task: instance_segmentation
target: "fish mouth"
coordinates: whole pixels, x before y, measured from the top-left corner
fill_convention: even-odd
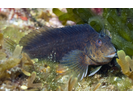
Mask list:
[[[114,52],[112,53],[107,56],[104,57],[111,58],[112,58],[117,54]]]

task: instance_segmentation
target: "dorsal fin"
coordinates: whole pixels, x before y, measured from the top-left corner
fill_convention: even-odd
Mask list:
[[[21,39],[19,44],[25,48],[23,49],[28,49],[34,47],[40,43],[43,43],[41,42],[46,43],[52,41],[52,39],[59,39],[64,37],[64,38],[69,35],[71,36],[73,34],[80,34],[84,35],[85,32],[88,32],[88,34],[94,32],[96,32],[92,27],[87,24],[81,24],[83,25],[78,25],[70,26],[59,28],[51,28],[46,26],[43,28],[36,30],[35,30],[27,35],[25,36]]]
[[[36,30],[23,37],[20,41],[20,45],[23,46],[23,51],[27,53],[31,58],[40,58],[38,59],[44,58],[48,58],[53,61],[57,61],[58,62],[64,55],[65,54],[72,50],[78,49],[79,50],[83,50],[85,46],[87,41],[98,36],[98,34],[92,27],[87,24],[83,24],[85,25],[78,25],[70,26],[59,28],[47,28],[49,27],[38,29],[40,30]]]
[[[41,36],[41,33],[46,33],[44,32],[52,29],[54,28],[50,27],[44,26],[43,28],[37,29],[31,32],[27,35],[22,38],[19,43],[20,45],[25,46],[27,45],[27,42],[29,42],[33,39],[39,39],[37,38],[40,34]]]

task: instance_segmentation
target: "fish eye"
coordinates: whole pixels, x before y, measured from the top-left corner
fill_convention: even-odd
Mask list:
[[[102,41],[103,40],[99,39],[97,40],[96,41],[96,45],[100,47],[102,45]]]

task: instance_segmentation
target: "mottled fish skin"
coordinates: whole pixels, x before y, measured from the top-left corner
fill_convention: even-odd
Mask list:
[[[72,70],[76,73],[80,80],[82,80],[83,77],[86,77],[88,70],[88,65],[100,65],[108,63],[113,57],[115,55],[115,51],[116,51],[110,40],[110,39],[107,35],[103,34],[102,35],[96,32],[92,27],[87,24],[83,24],[85,25],[79,25],[69,26],[61,28],[48,28],[46,27],[43,29],[36,30],[30,33],[21,39],[20,43],[19,44],[23,46],[23,51],[27,53],[31,58],[38,58],[42,59],[43,58],[47,58],[52,61],[60,62],[63,65],[68,66],[70,70]]]

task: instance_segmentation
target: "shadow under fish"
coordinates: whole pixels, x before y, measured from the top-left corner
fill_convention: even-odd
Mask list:
[[[111,61],[111,60],[115,55],[116,50],[111,42],[111,40],[108,36],[104,34],[100,34],[93,29],[92,27],[87,24],[82,24],[84,25],[78,25],[70,26],[59,28],[50,28],[45,26],[45,27],[38,30],[36,30],[30,33],[22,38],[19,43],[22,47],[23,45],[23,51],[27,53],[31,58],[36,58],[41,59],[46,58],[50,60],[51,61],[59,62],[61,66],[64,66],[64,68],[68,68],[68,69],[65,73],[75,72],[79,80],[82,80],[84,76],[85,77],[86,77],[88,70],[88,66],[91,65],[101,65],[106,64]],[[93,75],[102,67],[100,66],[99,66],[90,73],[89,76]]]

